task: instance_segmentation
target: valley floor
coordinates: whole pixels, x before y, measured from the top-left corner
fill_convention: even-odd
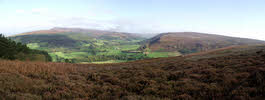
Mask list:
[[[185,99],[189,100],[222,99],[265,99],[265,50],[264,52],[265,46],[257,46],[253,47],[246,47],[237,49],[217,51],[213,53],[201,54],[197,54],[192,56],[182,57],[157,58],[155,59],[141,60],[132,62],[112,64],[77,64],[55,63],[28,62],[0,60],[0,98],[3,99],[35,100],[48,99],[58,100],[65,99],[82,99],[115,100],[119,99],[124,100],[136,100],[140,99],[147,100],[158,100]]]

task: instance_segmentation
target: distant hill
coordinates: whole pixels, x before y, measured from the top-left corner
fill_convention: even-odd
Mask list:
[[[220,48],[237,45],[247,45],[260,44],[264,44],[265,42],[263,41],[250,39],[240,38],[231,37],[218,35],[209,34],[192,32],[177,32],[175,33],[168,33],[160,34],[150,39],[143,41],[142,44],[143,44],[140,49],[142,50],[146,50],[147,49],[154,52],[179,52],[183,54],[187,54],[197,52],[206,51],[214,49]]]
[[[18,34],[14,36],[12,36],[10,37],[16,41],[17,41],[21,42],[25,44],[32,43],[47,43],[49,47],[53,47],[51,46],[58,47],[63,47],[74,48],[78,47],[81,43],[79,42],[83,42],[88,43],[95,40],[113,41],[119,41],[117,40],[124,41],[128,41],[141,40],[146,39],[136,34],[130,33],[124,33],[107,31],[99,30],[88,29],[74,28],[62,28],[56,27],[49,30],[43,30],[30,32]]]
[[[145,39],[141,36],[137,34],[131,33],[114,32],[110,31],[98,30],[89,29],[73,28],[60,28],[56,27],[49,30],[43,30],[24,33],[19,34],[9,37],[18,42],[25,44],[31,48],[34,49],[47,51],[53,57],[53,61],[58,62],[63,62],[67,61],[79,63],[95,62],[100,61],[112,61],[117,62],[130,60],[143,59],[143,53],[135,51],[140,47],[139,42]]]
[[[240,45],[245,45],[264,44],[265,42],[257,40],[241,38],[230,37],[218,35],[191,32],[187,32],[165,33],[156,35],[152,38],[146,39],[146,34],[141,36],[142,35],[131,33],[116,32],[101,30],[86,29],[76,28],[62,28],[56,27],[49,30],[43,30],[24,33],[9,37],[18,42],[25,44],[32,49],[42,50],[46,51],[51,55],[54,62],[62,62],[85,63],[102,63],[123,62],[144,59],[150,58],[167,57],[184,55],[192,53],[211,50],[221,48]]]
[[[49,30],[42,30],[30,32],[23,33],[15,35],[15,37],[19,36],[28,35],[45,35],[50,34],[48,35],[55,34],[65,34],[69,33],[76,34],[82,34],[88,36],[92,38],[103,39],[118,39],[127,40],[125,39],[129,40],[137,38],[141,38],[142,37],[138,34],[128,33],[121,32],[117,32],[101,30],[90,29],[74,28],[66,28],[60,27],[56,27],[54,28],[53,28]]]

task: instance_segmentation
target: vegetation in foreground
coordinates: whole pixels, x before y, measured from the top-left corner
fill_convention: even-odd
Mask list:
[[[264,99],[265,85],[265,46],[249,46],[240,48],[226,49],[208,53],[204,53],[183,57],[161,58],[114,64],[77,64],[55,63],[19,62],[21,61],[10,61],[0,60],[0,99],[23,99],[32,100],[51,99],[56,100],[67,99],[71,100],[76,99],[82,99],[115,100],[119,99],[124,100],[136,100],[140,99],[145,100],[169,100],[173,99],[178,100],[194,100],[233,99],[237,100],[250,99]]]

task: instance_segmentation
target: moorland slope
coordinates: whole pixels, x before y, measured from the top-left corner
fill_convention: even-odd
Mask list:
[[[19,62],[21,61],[10,61],[0,60],[0,99],[24,99],[31,100],[51,99],[55,100],[64,99],[85,99],[83,100],[91,99],[108,100],[112,99],[131,100],[141,99],[148,100],[169,100],[173,99],[180,100],[208,100],[247,99],[264,99],[265,85],[265,45],[257,45],[253,46],[244,46],[221,49],[206,53],[199,53],[189,56],[161,58],[142,60],[124,63],[110,64],[77,64],[55,63]]]
[[[146,41],[142,42],[143,44],[141,47],[142,50],[149,51],[169,52],[179,52],[182,54],[186,54],[204,51],[232,46],[239,45],[246,45],[261,44],[265,44],[265,41],[255,40],[251,39],[241,38],[231,37],[218,35],[201,33],[191,32],[173,32],[171,33],[166,33],[158,35],[150,39],[144,40]]]

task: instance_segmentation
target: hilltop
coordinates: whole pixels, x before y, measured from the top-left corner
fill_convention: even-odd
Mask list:
[[[166,33],[160,34],[150,39],[148,39],[142,42],[143,45],[139,48],[146,51],[147,50],[155,52],[179,52],[182,54],[186,54],[198,52],[211,50],[214,49],[227,47],[231,46],[242,45],[264,44],[265,44],[265,41],[256,40],[252,39],[240,38],[224,36],[211,34],[192,32],[174,32],[170,33]]]
[[[117,39],[128,40],[138,38],[143,38],[140,35],[133,33],[116,32],[112,31],[102,30],[90,29],[74,28],[55,27],[49,30],[42,30],[30,32],[23,33],[15,35],[16,38],[16,36],[31,35],[39,35],[43,34],[41,35],[54,34],[65,34],[69,33],[76,34],[81,34],[86,35],[92,38],[103,39],[107,38],[114,39],[114,38]]]
[[[264,99],[265,85],[265,45],[256,45],[254,46],[243,46],[226,48],[182,57],[178,57],[160,58],[113,64],[77,64],[55,63],[40,63],[32,62],[6,61],[0,60],[0,82],[0,97],[8,99],[24,99],[31,100],[52,99],[93,99],[108,100],[112,99],[131,100],[139,99],[150,100],[169,100],[173,99],[194,100],[216,99],[220,100],[235,99]]]

